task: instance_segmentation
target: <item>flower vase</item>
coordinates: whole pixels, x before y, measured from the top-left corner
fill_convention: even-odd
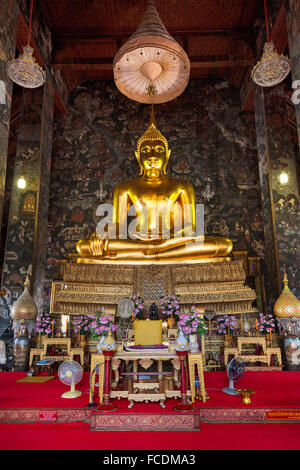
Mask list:
[[[175,325],[175,318],[172,316],[168,317],[167,318],[168,328],[171,329],[173,329]]]
[[[182,352],[186,351],[186,353],[189,349],[189,344],[187,339],[182,330],[179,330],[179,332],[176,340],[175,347],[174,346],[175,351]]]
[[[83,335],[80,336],[79,347],[81,348],[85,348],[86,344],[86,337]]]
[[[197,334],[190,334],[189,337],[189,349],[191,353],[195,353],[199,352],[199,348],[197,338]]]
[[[103,343],[105,339],[105,336],[103,335],[101,335],[99,341],[96,346],[97,350],[99,354],[103,354],[102,347]]]

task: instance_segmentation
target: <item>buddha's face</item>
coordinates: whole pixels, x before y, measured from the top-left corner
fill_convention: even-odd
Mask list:
[[[162,176],[164,167],[166,163],[166,148],[164,143],[160,140],[145,140],[142,145],[140,149],[140,162],[142,167],[144,171],[144,176],[151,178],[157,178]]]

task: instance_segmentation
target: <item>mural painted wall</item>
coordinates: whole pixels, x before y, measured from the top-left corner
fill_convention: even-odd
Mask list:
[[[13,180],[11,186],[11,194],[8,220],[4,266],[2,276],[2,285],[7,291],[6,299],[9,305],[17,299],[23,290],[27,273],[31,275],[31,288],[40,311],[42,311],[44,302],[43,287],[46,269],[46,243],[48,235],[48,209],[52,147],[54,96],[54,87],[49,80],[43,88],[32,90],[25,90],[22,104],[20,129],[18,135],[18,140]],[[22,174],[27,182],[25,188],[19,188],[17,184],[18,179]],[[4,305],[1,298],[0,309]]]
[[[193,183],[196,194],[196,202],[205,205],[205,234],[227,236],[233,239],[235,250],[248,250],[251,255],[264,257],[264,242],[256,144],[255,126],[253,113],[241,113],[239,92],[225,81],[192,79],[184,93],[176,99],[168,103],[156,106],[155,112],[158,127],[168,140],[172,151],[168,167],[170,176],[181,176]],[[104,187],[108,194],[105,202],[111,201],[114,187],[123,180],[138,175],[138,167],[134,154],[137,141],[147,128],[150,114],[150,106],[131,101],[119,93],[112,81],[84,82],[70,94],[70,114],[56,119],[54,125],[53,148],[49,214],[49,237],[47,251],[47,274],[49,285],[54,276],[56,259],[64,259],[68,253],[74,253],[77,240],[92,235],[97,223],[96,209],[100,202],[97,196],[101,174]]]
[[[265,259],[269,269],[270,301],[275,302],[283,286],[282,281],[285,269],[289,279],[289,286],[296,296],[300,296],[299,256],[300,250],[299,239],[299,222],[300,218],[298,181],[296,160],[298,156],[298,150],[293,138],[287,118],[287,105],[282,87],[278,86],[268,89],[256,88],[255,95],[256,121],[259,165],[262,191],[263,195],[263,217],[265,230]],[[289,176],[287,182],[282,184],[279,177],[283,171]]]
[[[7,154],[9,134],[9,128],[13,83],[7,73],[7,63],[14,58],[15,52],[15,47],[17,24],[17,18],[18,12],[15,0],[9,0],[5,2],[0,2],[0,227],[1,229],[3,207],[5,194],[6,171],[7,161]]]

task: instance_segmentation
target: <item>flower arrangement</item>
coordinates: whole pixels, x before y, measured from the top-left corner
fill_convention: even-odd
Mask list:
[[[90,325],[91,321],[95,318],[94,315],[81,315],[72,320],[72,325],[74,328],[74,333],[76,334],[80,333],[82,335],[86,335],[90,333]]]
[[[177,320],[180,314],[179,297],[181,296],[177,295],[165,295],[167,296],[163,296],[160,298],[160,302],[162,310],[161,311],[164,318],[168,317],[172,317]]]
[[[222,316],[217,318],[217,328],[218,334],[230,335],[232,333],[236,330],[238,326],[238,322],[236,318],[234,316],[230,315],[224,315]]]
[[[178,329],[182,331],[185,335],[192,334],[196,334],[200,336],[204,335],[208,329],[204,324],[204,319],[199,316],[199,312],[195,310],[195,306],[192,306],[190,310],[185,309],[184,314],[179,314]]]
[[[131,298],[131,299],[134,303],[133,319],[138,318],[136,319],[141,319],[143,316],[144,303],[144,299],[141,297],[137,295],[133,295]]]
[[[101,336],[107,336],[110,329],[112,333],[113,333],[117,331],[118,330],[118,326],[117,325],[113,323],[115,317],[108,312],[105,312],[105,310],[103,306],[101,309],[101,315],[99,316],[93,316],[93,318],[91,318],[90,328],[91,334],[92,339],[98,339],[100,335]]]
[[[276,327],[275,320],[274,316],[271,314],[266,314],[260,313],[258,319],[256,319],[256,327],[259,332],[265,334],[274,332]]]
[[[42,335],[51,334],[53,330],[54,324],[55,323],[54,318],[50,315],[45,313],[40,316],[39,315],[36,319],[36,332],[40,335]]]

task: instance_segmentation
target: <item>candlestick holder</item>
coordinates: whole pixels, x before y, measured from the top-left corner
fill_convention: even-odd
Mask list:
[[[110,377],[111,359],[115,352],[116,351],[109,350],[111,351],[103,350],[103,354],[105,357],[105,377],[104,386],[103,403],[99,404],[95,411],[102,412],[110,412],[115,411],[118,409],[114,404],[110,402]]]
[[[173,411],[187,412],[194,411],[198,410],[192,404],[188,403],[187,398],[186,381],[185,360],[185,359],[187,355],[187,351],[176,351],[176,353],[180,358],[181,380],[181,402],[176,405],[173,409],[175,410]]]

